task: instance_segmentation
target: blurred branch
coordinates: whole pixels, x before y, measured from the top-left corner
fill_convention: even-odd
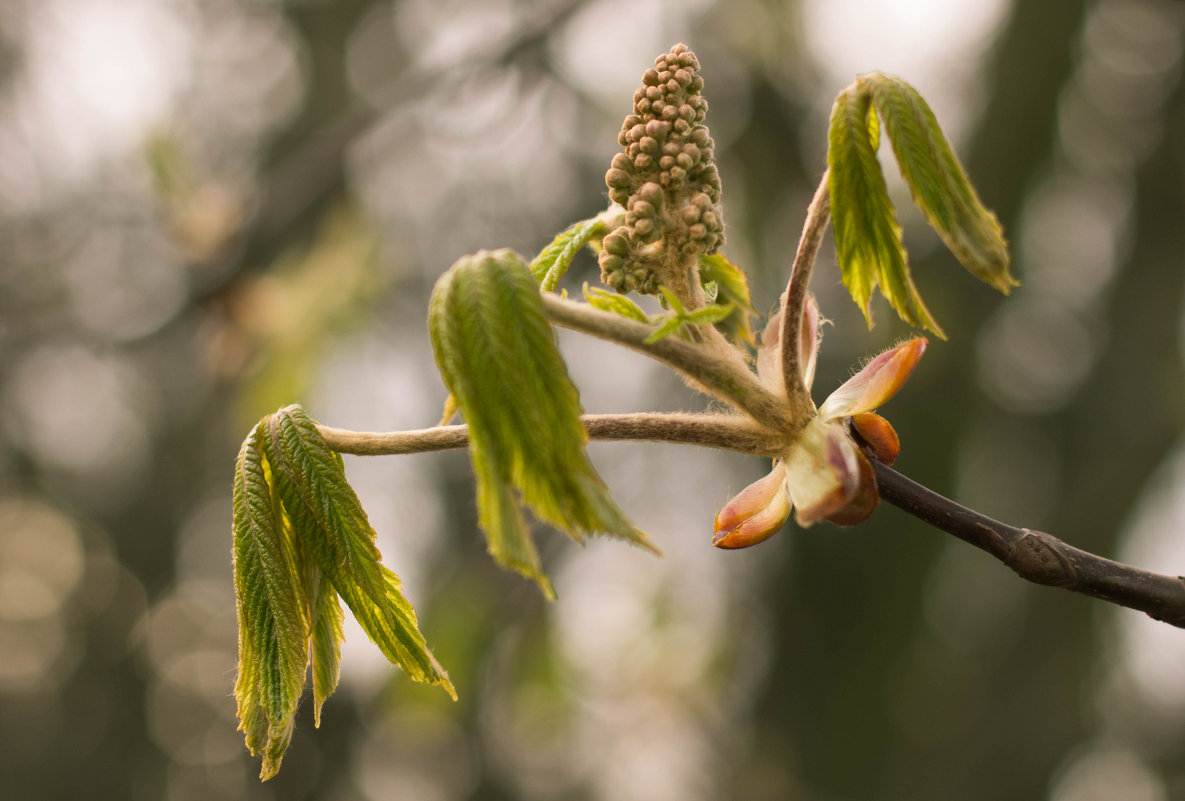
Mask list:
[[[996,557],[1023,578],[1037,584],[1062,588],[1142,612],[1173,626],[1185,628],[1185,578],[1154,573],[1101,557],[1074,547],[1049,534],[1006,524],[964,507],[884,465],[873,461],[881,498],[909,514]],[[785,437],[742,417],[708,414],[635,413],[631,414],[586,415],[582,419],[592,440],[637,440],[689,444],[730,450],[770,458],[785,450]],[[468,445],[468,428],[465,424],[410,431],[382,433],[355,432],[318,425],[319,431],[333,450],[358,455],[397,455],[463,448]]]
[[[909,514],[994,556],[1026,580],[1039,584],[1062,588],[1144,612],[1154,619],[1185,629],[1185,578],[1154,573],[1113,561],[1076,548],[1047,533],[1008,525],[957,504],[884,465],[873,461],[881,498]]]
[[[548,37],[586,4],[587,0],[564,0],[532,16],[530,21],[516,27],[513,33],[456,62],[410,70],[393,77],[386,88],[376,93],[378,100],[357,98],[304,137],[289,136],[289,141],[260,175],[260,202],[250,222],[238,236],[239,244],[216,261],[202,266],[211,280],[191,293],[192,303],[199,306],[224,294],[242,274],[268,264],[286,247],[290,238],[301,234],[308,226],[298,224],[324,205],[343,189],[346,181],[344,156],[349,144],[383,116],[433,91],[446,92],[475,73],[534,58],[546,59]]]

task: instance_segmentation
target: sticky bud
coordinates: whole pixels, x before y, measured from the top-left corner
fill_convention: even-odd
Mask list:
[[[853,526],[865,521],[879,503],[879,494],[872,466],[866,458],[861,457],[857,461],[859,472],[859,478],[852,496],[841,509],[827,516],[826,520],[834,524],[842,526]]]
[[[900,450],[900,441],[892,425],[884,418],[874,413],[868,412],[852,415],[851,423],[858,440],[876,460],[886,465],[892,465]]]
[[[770,473],[747,487],[731,499],[716,517],[713,544],[717,547],[728,549],[746,548],[764,541],[781,529],[791,511],[791,504],[785,488],[785,472],[780,461]]]
[[[819,409],[819,415],[825,419],[832,419],[871,411],[877,408],[896,394],[912,372],[925,350],[927,342],[924,338],[915,338],[880,354],[871,361],[859,372],[830,395]]]

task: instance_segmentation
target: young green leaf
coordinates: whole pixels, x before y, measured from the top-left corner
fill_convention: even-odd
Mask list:
[[[650,320],[648,316],[639,306],[626,296],[615,292],[610,292],[594,287],[590,287],[586,281],[583,286],[583,294],[588,304],[600,310],[614,313],[626,318],[639,322],[649,324]]]
[[[685,315],[684,320],[687,325],[714,325],[718,324],[732,315],[734,308],[732,304],[713,304],[695,310]]]
[[[429,327],[437,363],[470,428],[470,452],[478,485],[479,522],[486,533],[489,551],[495,560],[538,581],[546,593],[549,589],[515,495],[516,488],[538,517],[564,530],[579,541],[585,533],[602,532],[650,548],[647,537],[632,526],[612,501],[584,451],[588,436],[580,420],[579,397],[559,353],[532,274],[519,256],[508,249],[461,258],[438,280],[430,301]]]
[[[265,419],[263,449],[273,471],[276,489],[299,539],[370,638],[389,659],[413,679],[443,687],[455,700],[456,694],[447,676],[428,649],[411,606],[400,590],[398,578],[380,564],[375,533],[345,476],[340,457],[328,447],[315,425],[299,406],[288,406]],[[337,665],[334,653],[341,641],[334,629],[334,611],[321,603],[313,610],[328,631],[313,638],[323,676],[321,688],[326,690]]]
[[[871,73],[857,78],[857,84],[869,95],[883,122],[901,171],[915,203],[951,251],[972,274],[1005,294],[1019,284],[1009,272],[1009,251],[996,216],[984,207],[927,103],[913,87],[896,77],[877,73]]]
[[[730,316],[734,310],[732,304],[722,305],[712,304],[688,313],[677,300],[672,298],[674,303],[677,307],[661,318],[658,327],[643,341],[647,344],[651,344],[678,332],[685,337],[689,336],[686,326],[716,325]],[[665,287],[659,287],[665,292]]]
[[[283,506],[272,469],[265,456],[264,460],[265,476],[270,489],[274,516],[279,525],[284,550],[291,573],[292,582],[297,586],[304,605],[304,615],[308,622],[309,662],[312,669],[314,697],[314,726],[319,727],[321,709],[326,698],[333,693],[338,683],[344,620],[339,597],[330,582],[326,580],[316,560],[294,529],[290,516]],[[340,454],[334,454],[340,462]]]
[[[657,288],[659,288],[662,305],[667,308],[676,316],[681,318],[686,316],[687,312],[685,307],[676,294],[666,287],[661,285]]]
[[[310,558],[307,570],[311,572],[315,571],[315,576],[310,576],[309,586],[314,589],[312,596],[311,646],[310,651],[314,697],[314,725],[319,728],[321,709],[326,698],[334,692],[339,681],[341,652],[341,645],[344,640],[343,624],[344,616],[339,597],[331,584],[325,579],[318,566]]]
[[[266,780],[276,774],[289,742],[309,660],[308,641],[309,626],[304,595],[292,551],[286,541],[285,521],[275,507],[269,479],[267,461],[261,447],[264,422],[255,427],[242,445],[236,464],[233,500],[233,543],[234,577],[239,634],[239,665],[235,691],[241,730],[245,732],[246,744],[253,755],[262,756],[261,778]]]
[[[655,329],[644,341],[645,344],[652,344],[661,340],[681,330],[686,322],[686,318],[673,311],[662,318],[659,324]]]
[[[879,135],[869,92],[857,83],[842,91],[836,99],[830,118],[828,160],[833,229],[843,282],[871,325],[869,306],[872,292],[878,285],[890,304],[907,323],[930,330],[941,338],[945,336],[924,305],[910,275],[900,227],[896,219],[876,153]]]
[[[732,342],[754,344],[755,340],[750,317],[755,314],[752,304],[747,278],[742,270],[719,253],[709,255],[699,255],[699,265],[701,280],[706,284],[710,282],[717,284],[717,296],[712,302],[719,304],[732,304],[731,313],[715,324]]]
[[[619,223],[617,219],[621,214],[612,214],[612,210],[596,217],[574,223],[561,233],[537,255],[528,267],[544,291],[555,291],[561,278],[568,270],[579,251],[594,240],[602,237]]]
[[[458,407],[455,397],[450,393],[446,398],[443,404],[441,419],[438,424],[442,426],[449,424],[456,415],[458,411]]]

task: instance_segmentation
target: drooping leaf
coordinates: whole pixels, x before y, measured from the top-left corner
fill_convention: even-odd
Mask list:
[[[264,451],[272,468],[276,489],[297,535],[338,594],[345,602],[369,637],[389,659],[413,679],[443,687],[453,698],[457,697],[447,675],[429,651],[411,606],[400,590],[397,577],[380,564],[375,533],[344,473],[340,457],[327,446],[314,423],[299,406],[288,406],[265,419]],[[340,642],[333,628],[333,610],[326,610],[323,602],[314,612],[330,616],[322,621],[330,629],[313,642],[323,667],[323,690],[337,664],[332,652]]]
[[[512,250],[499,250],[459,259],[438,281],[429,304],[429,328],[438,365],[470,428],[470,452],[478,485],[479,522],[486,533],[489,551],[495,560],[538,581],[546,593],[550,592],[515,495],[516,489],[538,517],[580,539],[587,533],[602,532],[650,548],[647,537],[632,526],[611,499],[584,451],[588,436],[580,420],[579,397],[558,351],[530,270]]]
[[[755,339],[750,318],[756,313],[752,306],[751,296],[746,275],[742,270],[718,252],[709,256],[699,255],[699,267],[701,279],[705,282],[714,282],[717,286],[717,295],[712,302],[723,305],[731,303],[732,309],[729,315],[721,319],[716,325],[730,340],[738,343],[755,344]]]
[[[316,572],[316,583],[312,598],[311,642],[310,651],[314,697],[314,725],[319,728],[321,710],[325,699],[336,690],[340,674],[341,646],[344,639],[343,625],[344,616],[339,597],[331,584],[325,580],[319,568],[310,560],[307,570]]]
[[[909,324],[928,329],[940,337],[945,336],[924,305],[910,275],[900,227],[897,222],[877,156],[878,128],[869,92],[857,83],[840,93],[832,109],[828,139],[829,188],[835,241],[843,282],[871,325],[869,306],[873,289],[878,286],[892,307]]]
[[[859,77],[857,83],[868,93],[883,122],[901,171],[915,203],[951,251],[972,274],[1005,294],[1020,283],[1009,273],[1009,250],[997,218],[983,205],[927,103],[913,87],[896,77],[876,72]]]
[[[233,502],[233,541],[234,575],[239,634],[239,664],[235,692],[241,729],[252,754],[262,757],[261,779],[274,777],[289,742],[309,660],[308,643],[309,624],[294,555],[285,541],[284,520],[277,514],[269,481],[268,466],[261,445],[265,423],[256,426],[243,444],[236,463]]]
[[[529,266],[531,272],[544,291],[555,291],[561,278],[567,271],[580,250],[594,240],[602,237],[618,223],[616,219],[622,215],[611,210],[596,217],[574,223],[562,232],[536,256]]]
[[[650,323],[648,315],[635,303],[631,299],[624,295],[589,286],[587,282],[583,285],[583,294],[587,302],[595,308],[617,314],[628,319],[644,323]]]
[[[305,605],[305,616],[308,623],[308,649],[314,689],[314,726],[319,727],[321,709],[326,698],[334,692],[338,683],[344,618],[339,597],[331,583],[325,578],[315,558],[293,528],[292,521],[281,500],[272,468],[264,456],[265,473],[271,493],[275,518],[280,524],[283,544],[294,583],[298,585]],[[334,454],[336,460],[341,466],[341,454]]]
[[[482,360],[480,354],[465,352],[463,344],[469,337],[458,331],[464,324],[458,317],[450,324],[447,318],[452,313],[445,308],[451,280],[451,271],[439,280],[430,301],[429,326],[436,358],[451,394],[470,427],[470,456],[476,478],[479,524],[486,536],[488,552],[495,561],[536,581],[548,599],[556,597],[551,583],[543,573],[539,555],[520,507],[513,482],[513,459],[506,441],[509,435],[500,426],[499,416],[487,414],[482,397],[483,390],[502,393],[506,389],[501,386],[482,388],[471,380],[451,381],[449,375],[463,376]],[[480,330],[466,325],[469,336],[480,336]],[[513,397],[504,397],[497,402],[514,404]]]

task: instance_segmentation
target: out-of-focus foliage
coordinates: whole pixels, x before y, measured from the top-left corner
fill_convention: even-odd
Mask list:
[[[987,513],[1164,571],[1179,570],[1180,510],[1178,450],[1185,385],[1177,339],[1184,274],[1182,19],[1168,0],[884,4],[851,0],[737,3],[315,2],[10,0],[0,4],[0,231],[6,256],[0,268],[0,761],[6,796],[28,799],[761,798],[1172,799],[1185,781],[1180,633],[1058,592],[1025,587],[991,560],[884,508],[855,530],[786,531],[755,556],[713,550],[710,521],[727,497],[768,467],[727,453],[595,443],[589,454],[627,513],[665,552],[661,561],[608,542],[540,549],[559,596],[554,606],[490,565],[476,531],[471,465],[461,453],[346,461],[346,470],[461,701],[407,682],[346,619],[341,685],[312,738],[312,704],[303,705],[283,772],[263,786],[235,728],[230,486],[226,475],[248,421],[297,399],[328,424],[375,431],[433,424],[445,392],[436,377],[425,325],[431,283],[461,254],[499,245],[537,253],[556,231],[605,207],[603,176],[640,70],[675,41],[688,41],[702,61],[728,215],[726,253],[751,273],[754,308],[773,309],[824,157],[830,100],[857,75],[875,69],[904,76],[930,100],[983,199],[1011,235],[1020,288],[1003,304],[955,269],[887,169],[916,279],[951,340],[933,345],[892,418],[904,441],[898,469]],[[598,343],[559,338],[589,412],[693,407],[700,402],[643,360],[615,363],[610,387]],[[905,334],[874,299],[869,335],[824,252],[814,283],[829,329],[817,384],[841,384],[854,358]],[[576,257],[566,279],[571,292],[597,275],[592,258]]]

